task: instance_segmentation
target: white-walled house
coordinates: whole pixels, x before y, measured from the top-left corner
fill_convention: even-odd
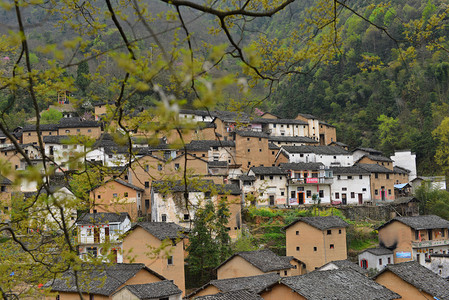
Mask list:
[[[255,178],[253,185],[254,196],[257,198],[257,203],[244,203],[247,205],[254,204],[252,205],[263,206],[287,205],[287,179],[288,175],[287,172],[279,167],[273,166],[275,167],[252,167],[248,172],[247,176],[254,176]]]
[[[331,167],[334,178],[332,185],[332,202],[338,204],[362,204],[367,201],[371,201],[370,178],[370,172],[358,166],[352,166],[348,167]]]
[[[324,166],[322,163],[285,163],[280,164],[280,168],[286,171],[288,175],[288,189],[287,193],[288,199],[288,205],[315,204],[319,202],[325,204],[331,203],[331,187],[333,180],[332,171]]]
[[[383,156],[383,153],[380,151],[372,148],[368,148],[358,147],[352,151],[353,159],[354,164],[356,162],[361,158],[366,155]]]
[[[393,162],[393,166],[396,167],[400,167],[404,169],[411,171],[408,175],[409,179],[409,181],[411,181],[417,177],[416,158],[416,154],[411,152],[410,150],[397,150],[394,155],[390,157]]]
[[[336,146],[309,146],[306,145],[302,146],[282,146],[278,154],[279,156],[281,151],[288,155],[290,163],[304,163],[319,162],[323,163],[326,167],[341,166],[349,166],[353,165],[353,159],[352,154],[348,151],[340,147]]]
[[[393,259],[394,255],[393,251],[388,249],[379,247],[380,248],[370,248],[365,250],[358,255],[358,261],[360,267],[367,270],[372,269],[376,269],[374,270],[380,271],[385,268],[388,264],[392,264],[394,263]]]
[[[129,215],[126,213],[85,213],[80,215],[76,223],[78,234],[77,239],[80,258],[87,259],[87,256],[98,257],[103,257],[105,261],[110,260],[111,262],[122,263],[123,261],[121,235],[131,228],[131,221]],[[109,252],[105,253],[107,248]]]

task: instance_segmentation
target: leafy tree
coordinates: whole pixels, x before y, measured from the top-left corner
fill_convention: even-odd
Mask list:
[[[53,108],[49,108],[49,109],[42,112],[41,115],[41,120],[42,124],[55,124],[59,122],[59,121],[63,116],[62,112],[59,111]]]
[[[421,202],[419,204],[420,214],[433,214],[449,220],[449,192],[441,189],[437,187],[432,186],[431,182],[424,181],[420,187],[417,190],[415,194],[416,198]]]
[[[88,77],[89,73],[89,66],[87,61],[85,60],[84,60],[78,64],[77,70],[77,74],[76,78],[75,83],[82,92],[83,96],[86,92],[86,90],[90,83],[90,81]]]
[[[226,197],[221,197],[218,201],[216,215],[216,229],[215,227],[216,235],[216,241],[218,245],[219,261],[221,262],[227,259],[231,254],[231,247],[230,245],[231,241],[228,233],[228,229],[227,224],[228,224],[230,215],[229,204]]]
[[[438,140],[438,145],[435,156],[437,162],[447,174],[449,171],[449,117],[445,117],[440,124],[433,132],[434,137]]]

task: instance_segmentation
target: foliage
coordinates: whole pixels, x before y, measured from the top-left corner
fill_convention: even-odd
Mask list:
[[[75,83],[77,87],[81,90],[82,94],[86,94],[86,90],[90,83],[88,75],[89,75],[89,67],[88,62],[85,60],[80,62],[77,68],[77,76],[75,80]]]
[[[42,112],[41,115],[41,123],[44,124],[57,124],[59,121],[63,116],[62,112],[59,111],[53,108],[49,108],[49,109]]]
[[[347,248],[350,250],[360,251],[368,248],[376,246],[378,243],[377,237],[377,233],[371,229],[366,231],[366,227],[362,228],[358,228],[354,225],[350,225],[346,230],[346,234]]]
[[[449,192],[445,190],[440,189],[440,187],[435,187],[429,182],[424,181],[418,188],[415,193],[415,197],[420,201],[419,206],[420,214],[430,214],[437,215],[448,220],[449,220]]]

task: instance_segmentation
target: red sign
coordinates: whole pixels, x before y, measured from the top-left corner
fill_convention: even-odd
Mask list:
[[[318,178],[306,178],[306,183],[318,183]]]

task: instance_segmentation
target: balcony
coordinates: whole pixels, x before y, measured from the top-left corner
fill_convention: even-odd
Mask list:
[[[291,184],[302,184],[300,185],[307,184],[332,184],[333,182],[333,178],[320,177],[318,178],[290,178],[289,180]]]
[[[446,240],[429,240],[418,242],[412,242],[412,247],[415,248],[422,248],[438,246],[442,246],[449,245],[449,239],[444,239]]]
[[[80,245],[93,244],[98,244],[108,242],[113,243],[118,242],[118,236],[114,237],[115,236],[108,236],[106,240],[105,241],[105,237],[103,235],[101,238],[92,236],[79,236],[78,239],[78,241]]]

